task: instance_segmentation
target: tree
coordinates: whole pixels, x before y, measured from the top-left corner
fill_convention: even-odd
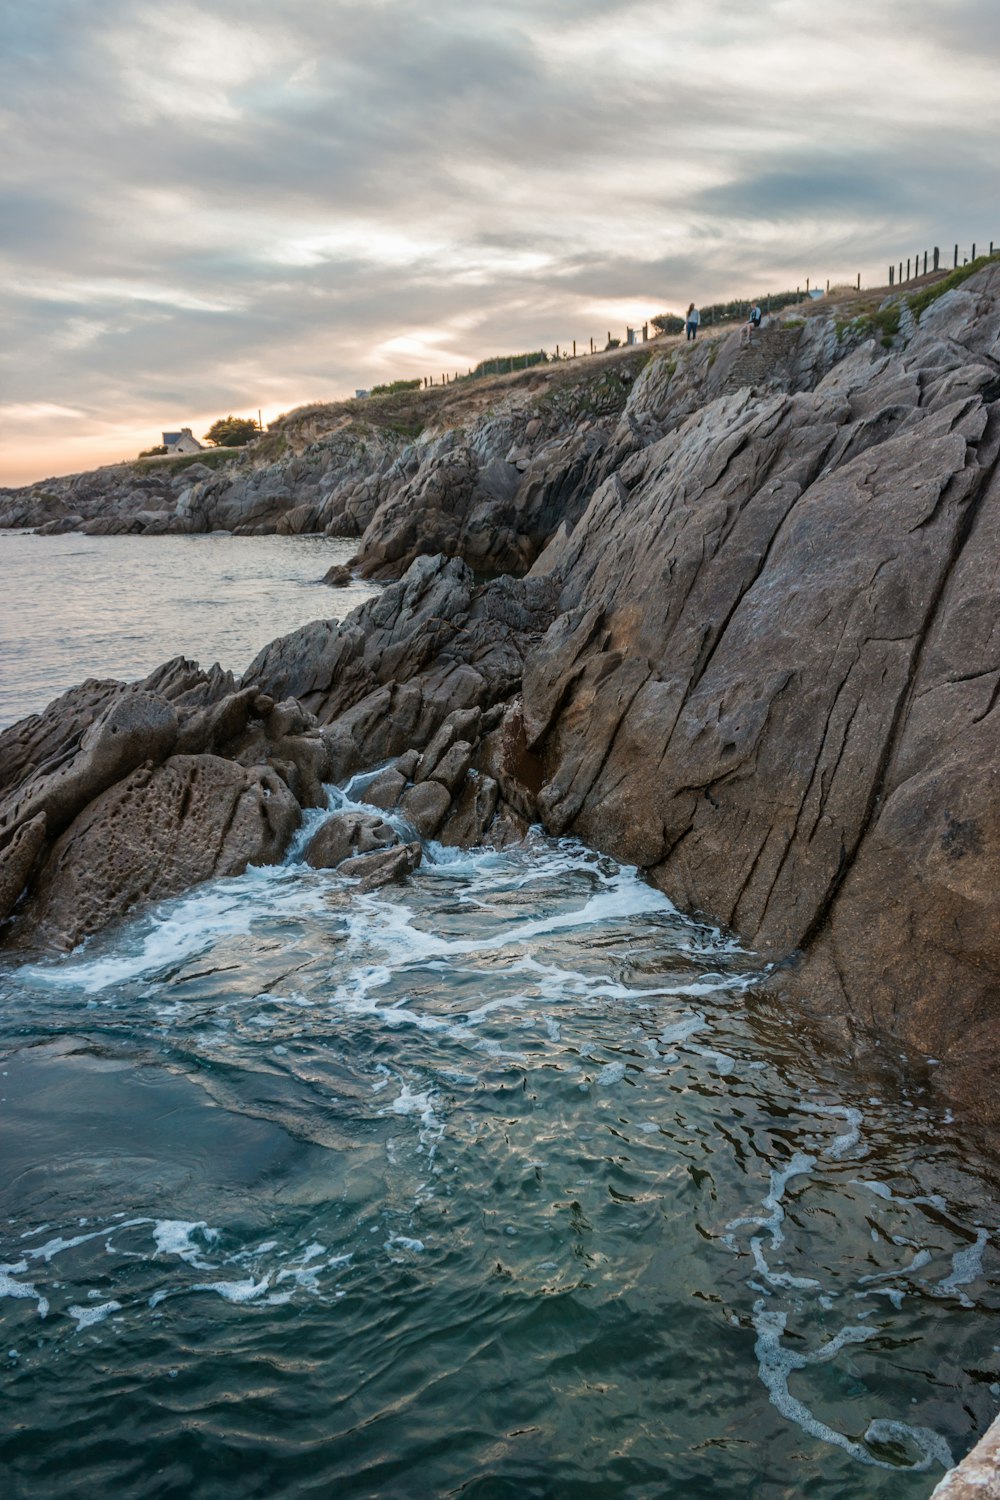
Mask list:
[[[255,419],[235,417],[231,414],[225,418],[217,419],[204,436],[205,441],[219,447],[237,447],[245,445],[258,435],[258,428]]]

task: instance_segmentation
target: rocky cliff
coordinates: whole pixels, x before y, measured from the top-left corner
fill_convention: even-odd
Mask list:
[[[271,645],[238,685],[176,665],[136,688],[91,683],[1,739],[8,788],[0,813],[0,891],[14,941],[72,941],[133,903],[280,851],[319,779],[381,768],[367,795],[378,808],[401,807],[417,832],[459,842],[516,837],[534,819],[638,864],[680,905],[718,919],[775,965],[770,983],[863,1047],[883,1036],[941,1064],[936,1074],[984,1121],[1000,1113],[993,1077],[1000,1057],[1000,803],[996,788],[1000,486],[1000,265],[993,263],[941,295],[881,308],[860,301],[777,323],[748,351],[731,332],[689,347],[667,345],[519,377],[478,404],[460,391],[432,411],[421,437],[354,426],[341,409],[312,408],[271,463],[198,480],[171,514],[204,527],[332,529],[359,535],[356,567],[392,584],[343,623],[319,621]],[[135,851],[159,819],[198,857],[157,863],[155,879]],[[99,866],[105,895],[75,919],[82,871]],[[124,756],[111,733],[116,712],[135,728]],[[343,849],[385,860],[377,831],[363,851],[352,833]],[[132,829],[112,848],[100,831]]]

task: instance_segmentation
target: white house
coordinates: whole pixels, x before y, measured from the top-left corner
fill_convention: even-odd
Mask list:
[[[194,437],[190,428],[183,428],[176,432],[162,432],[162,444],[166,448],[168,456],[193,453],[203,451],[204,445]]]

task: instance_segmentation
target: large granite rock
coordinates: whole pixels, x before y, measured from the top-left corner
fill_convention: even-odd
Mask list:
[[[578,526],[555,537],[532,570],[562,583],[556,619],[524,667],[524,749],[542,769],[536,804],[551,831],[569,830],[645,868],[678,904],[720,920],[773,960],[803,955],[775,981],[823,1014],[886,1033],[943,1062],[942,1074],[984,1118],[1000,1114],[1000,1094],[974,1085],[1000,1063],[1000,823],[993,710],[1000,692],[998,540],[1000,423],[999,267],[980,276],[950,310],[940,307],[899,358],[863,346],[808,393],[756,396],[747,388],[721,396],[658,441],[633,453],[599,489]]]

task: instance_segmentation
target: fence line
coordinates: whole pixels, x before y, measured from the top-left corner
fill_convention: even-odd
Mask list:
[[[457,371],[452,375],[442,371],[439,382],[435,376],[423,377],[424,389],[523,370],[550,363],[644,344],[650,340],[650,321],[638,328],[626,327],[623,339],[613,337],[609,329],[606,344],[602,349],[591,336],[587,345],[578,349],[578,340],[571,340],[571,347],[557,344],[553,354],[541,351],[515,356],[493,356],[463,374]],[[746,314],[756,300],[761,303],[765,312],[771,312],[772,299],[778,308],[831,292],[831,279],[826,280],[825,293],[812,287],[810,278],[806,277],[804,290],[800,283],[794,291],[710,305],[701,312],[702,328],[738,320]],[[888,287],[892,289],[929,274],[941,273],[946,270],[940,248],[935,247],[888,266]],[[681,326],[670,330],[669,336],[680,335],[685,321],[680,315],[659,315],[676,319]],[[976,242],[972,242],[969,255],[961,260],[963,267],[976,259]],[[960,266],[960,244],[956,243],[953,250],[953,270]],[[1000,249],[990,240],[988,256],[1000,255]],[[862,276],[858,271],[854,290],[862,292]]]
[[[922,275],[937,273],[942,269],[940,248],[935,246],[932,252],[926,250],[905,261],[905,277],[903,260],[888,266],[888,286],[893,287],[918,278]],[[970,255],[962,259],[963,267],[976,260],[976,242],[972,242]],[[953,253],[953,270],[959,268],[960,247],[956,242]],[[989,242],[988,257],[993,257],[996,253],[993,240]],[[921,273],[921,254],[924,268]],[[911,263],[913,268],[911,276]]]

